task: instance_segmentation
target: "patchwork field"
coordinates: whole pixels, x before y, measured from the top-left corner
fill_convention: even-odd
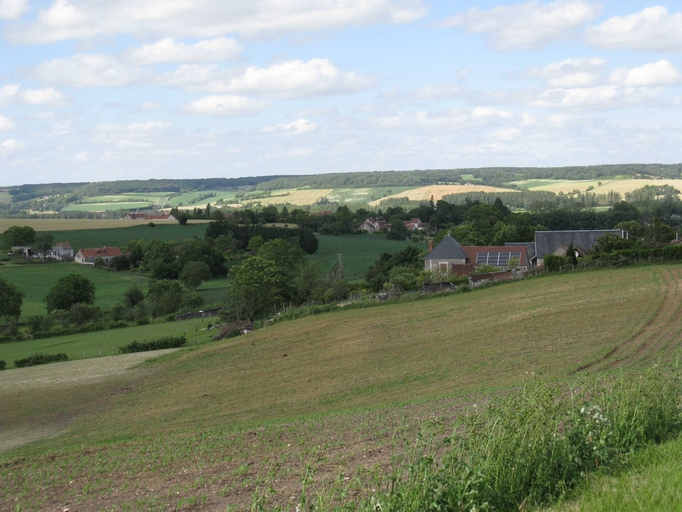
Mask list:
[[[611,191],[622,193],[624,200],[624,194],[643,187],[647,185],[660,186],[667,184],[679,190],[682,190],[682,179],[662,179],[658,180],[638,179],[620,179],[612,180],[602,179],[600,180],[533,180],[513,182],[518,186],[529,190],[548,191],[556,193],[562,192],[567,193],[576,190],[584,192],[590,187],[593,187],[590,193],[601,194],[605,194]]]
[[[213,190],[204,190],[180,194],[172,195],[165,204],[165,207],[181,206],[182,207],[205,207],[207,203],[215,204],[219,199],[223,199],[226,203],[231,201],[238,191],[232,190],[222,190],[217,189]]]
[[[11,202],[11,197],[8,189],[0,189],[0,204],[10,204]]]
[[[124,209],[125,210],[141,210],[152,207],[154,203],[144,202],[118,202],[98,203],[79,204],[72,204],[65,207],[60,211],[78,211],[99,212]]]
[[[424,187],[410,189],[393,195],[383,199],[406,197],[410,200],[419,201],[427,201],[433,196],[435,201],[442,199],[445,195],[473,192],[511,192],[513,190],[483,185],[433,185]],[[382,200],[375,200],[370,203],[371,206],[378,206]]]
[[[334,483],[342,494],[328,498],[338,504],[369,493],[381,474],[390,474],[394,454],[428,425],[445,432],[464,406],[524,382],[534,373],[542,379],[567,377],[585,367],[591,372],[670,357],[680,348],[682,289],[682,266],[669,265],[574,273],[534,279],[441,298],[331,313],[279,324],[237,338],[180,350],[134,370],[123,370],[115,385],[77,386],[53,391],[46,382],[20,394],[0,387],[2,433],[22,424],[26,440],[45,438],[0,456],[0,508],[155,509],[247,510],[257,502],[261,509],[294,509],[304,496],[324,498],[323,488]],[[8,370],[2,378],[21,379],[23,370]],[[57,430],[62,433],[54,439],[44,437]],[[30,417],[41,417],[43,422],[30,423]]]

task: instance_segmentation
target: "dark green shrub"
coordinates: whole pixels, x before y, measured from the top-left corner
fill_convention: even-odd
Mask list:
[[[16,368],[19,368],[32,366],[54,362],[60,362],[67,361],[68,359],[67,355],[62,353],[58,354],[46,354],[38,353],[23,359],[15,360],[14,364]]]
[[[153,340],[141,342],[134,341],[120,348],[121,353],[128,353],[148,351],[183,347],[186,343],[186,338],[183,336],[168,336]]]
[[[568,258],[561,256],[551,254],[544,257],[544,267],[546,271],[550,272],[554,272],[558,271],[571,269],[573,266],[570,258]]]
[[[0,360],[0,371],[5,370],[6,368],[6,361],[2,360]]]

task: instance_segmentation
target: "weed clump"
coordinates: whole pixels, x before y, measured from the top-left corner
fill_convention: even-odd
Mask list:
[[[43,364],[54,362],[60,362],[67,361],[68,359],[67,355],[63,353],[55,354],[46,354],[38,353],[33,355],[26,358],[15,360],[14,363],[16,368],[28,367]]]
[[[153,340],[140,342],[134,341],[120,348],[120,353],[129,353],[149,351],[173,348],[180,348],[186,344],[186,338],[183,336],[168,336]]]
[[[6,368],[6,361],[2,360],[0,360],[0,371],[5,370]]]
[[[681,386],[678,378],[654,368],[642,374],[622,374],[616,378],[584,382],[569,390],[553,385],[530,382],[516,395],[494,400],[482,409],[466,416],[454,428],[452,435],[442,440],[420,438],[408,451],[406,461],[395,470],[386,489],[373,495],[360,506],[361,510],[401,511],[432,510],[526,510],[552,503],[584,480],[587,473],[624,467],[633,452],[651,443],[660,443],[673,437],[682,430]]]

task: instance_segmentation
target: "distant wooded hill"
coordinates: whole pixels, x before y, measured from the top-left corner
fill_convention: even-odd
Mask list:
[[[682,178],[682,164],[619,164],[613,165],[579,166],[541,168],[504,167],[398,171],[382,171],[324,174],[304,176],[269,176],[234,178],[132,180],[88,183],[61,183],[26,185],[9,187],[9,192],[15,202],[54,194],[75,194],[85,197],[141,192],[177,192],[207,189],[233,189],[237,187],[251,186],[261,190],[289,189],[302,187],[317,188],[371,187],[386,186],[420,186],[441,183],[455,183],[473,180],[492,185],[503,185],[513,181],[532,179],[560,179],[581,180],[625,176],[639,176],[670,178]]]

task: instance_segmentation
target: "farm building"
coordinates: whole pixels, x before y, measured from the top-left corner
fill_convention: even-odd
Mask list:
[[[95,261],[100,257],[104,261],[106,265],[110,265],[113,258],[118,256],[122,256],[123,254],[119,248],[115,247],[109,247],[105,246],[101,248],[80,249],[74,259],[76,263],[94,265]]]
[[[376,231],[390,230],[390,224],[384,221],[377,218],[367,218],[363,223],[357,230],[366,231],[369,233],[372,233]]]
[[[64,242],[59,242],[54,245],[45,255],[46,257],[55,259],[58,261],[65,261],[70,260],[74,258],[74,251],[72,247],[68,241]]]
[[[572,244],[575,248],[578,256],[582,256],[593,247],[597,239],[607,234],[612,234],[623,238],[627,235],[625,231],[618,229],[613,229],[609,230],[583,230],[561,231],[535,231],[535,243],[537,262],[537,266],[542,266],[545,256],[549,254],[553,254],[565,257],[568,246]]]
[[[425,269],[429,271],[460,276],[472,274],[477,266],[488,265],[507,270],[511,261],[515,260],[515,267],[521,269],[529,269],[531,265],[526,247],[521,245],[517,246],[463,246],[449,234],[442,241],[425,256]]]
[[[169,214],[157,214],[159,215],[154,214],[134,213],[128,213],[124,218],[124,220],[177,220],[173,215]]]

